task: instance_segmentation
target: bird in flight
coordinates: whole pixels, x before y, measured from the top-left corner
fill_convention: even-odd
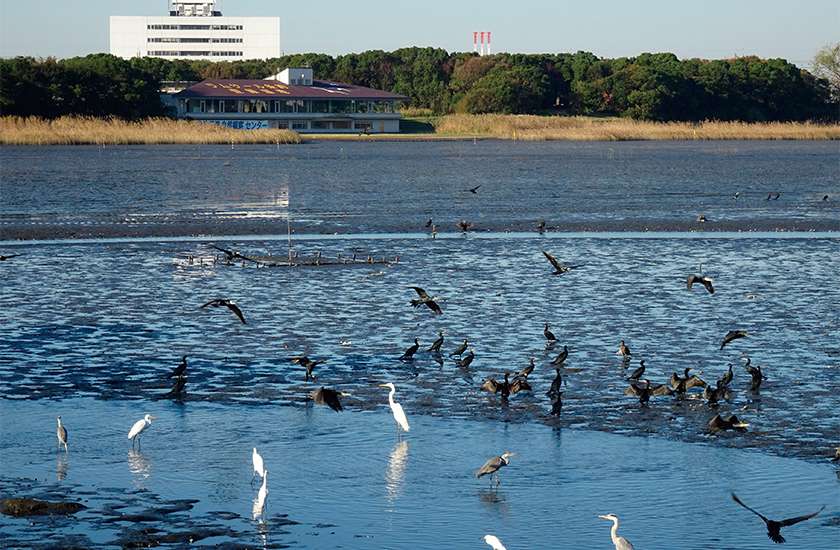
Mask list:
[[[339,396],[346,396],[351,394],[344,392],[339,392],[325,387],[321,387],[312,392],[309,398],[317,404],[326,405],[338,413],[343,410],[342,406],[339,400]]]
[[[4,261],[8,259],[16,257],[21,256],[21,254],[11,254],[13,255],[3,256],[5,255],[0,255],[0,261]]]
[[[218,247],[214,245],[210,245],[214,248],[222,252],[226,255],[226,260],[229,261],[240,259],[242,260],[246,260],[254,262],[257,262],[257,260],[247,257],[238,252],[225,249]]]
[[[200,306],[201,309],[209,305],[216,307],[225,306],[229,308],[237,317],[243,324],[246,324],[242,312],[234,300],[220,299],[214,299],[207,302]]]
[[[420,287],[412,286],[411,288],[417,292],[419,299],[413,300],[410,301],[411,305],[417,308],[424,304],[428,306],[435,314],[442,314],[442,310],[434,300],[438,298],[437,296],[431,297],[426,293],[424,289]]]
[[[779,532],[782,527],[790,526],[806,520],[819,514],[824,508],[824,506],[814,513],[780,521],[771,520],[765,517],[756,511],[743,504],[733,492],[731,495],[733,500],[748,510],[759,516],[765,522],[767,529],[767,536],[776,543],[783,543],[786,541]]]
[[[746,427],[750,424],[740,422],[735,415],[730,415],[727,419],[723,419],[718,413],[708,424],[708,434],[715,434],[720,431],[731,430],[742,432],[746,432]]]
[[[329,362],[325,359],[314,361],[305,356],[298,356],[288,359],[293,363],[298,364],[306,368],[305,376],[305,380],[311,379],[315,380],[315,376],[312,374],[313,368],[319,364]]]
[[[542,252],[555,269],[554,274],[561,274],[565,273],[574,268],[581,267],[577,265],[571,266],[562,266],[555,258],[545,251]]]
[[[463,220],[457,224],[455,225],[460,228],[462,232],[466,233],[467,230],[475,227],[475,224],[472,222],[468,222],[465,220]]]
[[[695,283],[701,283],[706,289],[710,293],[714,293],[714,289],[712,285],[713,279],[705,276],[690,275],[687,279],[687,289],[692,291],[692,285]]]
[[[484,184],[480,184],[472,188],[465,189],[465,191],[468,191],[474,194],[477,194],[477,190]]]
[[[725,335],[720,348],[722,350],[725,345],[733,340],[747,336],[749,332],[738,330],[731,330]]]

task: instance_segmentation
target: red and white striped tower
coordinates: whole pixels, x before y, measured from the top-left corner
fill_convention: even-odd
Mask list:
[[[487,55],[490,55],[490,38],[491,32],[489,31],[487,31]]]
[[[474,52],[477,52],[477,38],[478,32],[476,31],[473,32],[474,38]]]
[[[484,56],[484,38],[485,32],[483,31],[479,31],[480,37],[480,55]]]

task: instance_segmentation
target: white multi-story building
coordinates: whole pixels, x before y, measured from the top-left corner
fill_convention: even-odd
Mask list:
[[[216,0],[171,0],[169,16],[110,16],[110,53],[126,59],[133,57],[157,57],[169,59],[189,59],[214,61],[276,58],[280,56],[280,17],[228,17],[215,10]]]

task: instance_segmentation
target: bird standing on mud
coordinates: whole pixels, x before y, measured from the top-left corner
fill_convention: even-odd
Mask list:
[[[389,383],[378,385],[381,387],[386,387],[390,388],[389,399],[389,404],[395,419],[398,424],[398,439],[401,437],[403,429],[407,433],[410,429],[404,410],[400,403],[394,401],[393,397],[395,393],[395,385],[389,382]]]
[[[460,357],[467,349],[468,347],[467,342],[467,338],[463,339],[463,343],[456,347],[456,349],[450,354],[450,358],[451,357],[456,355]]]
[[[629,348],[625,343],[623,340],[621,340],[619,349],[616,353],[623,356],[628,356],[632,355]]]
[[[178,377],[184,374],[187,365],[186,360],[188,356],[184,355],[181,362],[173,371],[167,378]]]
[[[706,388],[706,383],[696,375],[688,376],[688,374],[691,368],[685,368],[683,377],[679,377],[676,373],[672,373],[670,380],[670,384],[676,393],[680,394],[684,393],[694,387]]]
[[[663,385],[659,385],[651,386],[649,381],[646,378],[640,381],[645,385],[632,384],[625,390],[624,395],[635,397],[639,397],[640,403],[648,403],[651,397],[657,397],[663,395],[673,395],[673,390]]]
[[[645,365],[645,360],[641,360],[640,365],[637,369],[633,371],[629,378],[631,380],[639,380],[644,373],[646,368]]]
[[[750,358],[746,357],[741,359],[746,361],[745,368],[751,376],[750,390],[754,391],[758,390],[761,384],[762,380],[766,379],[766,378],[761,371],[761,367],[759,366],[754,367],[750,365],[751,361]]]
[[[555,359],[551,361],[551,364],[558,365],[562,365],[568,357],[569,353],[568,347],[564,344],[564,349]]]
[[[412,359],[414,354],[419,350],[419,338],[414,338],[414,344],[405,350],[404,354],[399,358],[404,360]]]
[[[224,306],[231,310],[243,324],[246,324],[244,317],[242,312],[235,301],[231,300],[223,299],[214,299],[206,302],[198,308],[203,308],[209,305],[216,307]]]
[[[438,354],[440,353],[440,349],[444,341],[443,335],[446,330],[439,331],[439,336],[428,349],[427,351]]]

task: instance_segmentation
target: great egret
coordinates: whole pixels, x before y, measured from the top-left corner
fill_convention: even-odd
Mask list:
[[[128,439],[132,439],[132,447],[134,447],[135,441],[138,441],[138,448],[139,446],[139,437],[142,432],[146,429],[146,427],[151,425],[151,418],[156,418],[156,416],[150,414],[146,414],[144,418],[136,422],[131,429],[128,435]]]
[[[781,527],[790,526],[815,516],[821,512],[824,508],[824,506],[814,513],[794,518],[786,519],[778,522],[767,518],[742,503],[733,492],[731,495],[734,501],[760,517],[765,522],[767,529],[767,536],[776,543],[784,543],[785,539],[781,536],[780,531]]]
[[[424,289],[420,287],[412,286],[411,288],[417,292],[419,299],[413,300],[410,301],[412,306],[416,308],[424,304],[428,306],[435,314],[442,314],[442,311],[438,304],[433,300],[439,297],[431,297],[426,293]]]
[[[510,462],[509,457],[518,455],[515,453],[505,452],[503,455],[494,457],[488,460],[480,470],[476,474],[477,478],[481,478],[483,475],[490,474],[490,486],[492,487],[494,474],[497,487],[499,483],[498,476],[498,470]]]
[[[618,517],[611,513],[606,515],[599,515],[600,518],[609,519],[613,521],[613,526],[611,530],[611,535],[612,541],[615,546],[616,550],[634,550],[633,545],[623,537],[617,537]]]
[[[497,537],[487,534],[483,538],[487,543],[494,550],[507,550]]]
[[[214,299],[206,302],[202,305],[198,307],[203,308],[211,304],[214,308],[215,307],[225,306],[233,312],[243,324],[246,324],[243,314],[239,307],[237,306],[235,301],[231,300],[223,299]]]
[[[66,428],[62,426],[61,421],[61,416],[57,416],[58,423],[57,436],[59,441],[58,446],[59,451],[62,444],[64,444],[65,448],[65,452],[67,453],[67,440],[68,434]]]
[[[263,473],[262,485],[259,490],[258,495],[256,506],[262,511],[264,507],[268,492],[267,485],[267,476],[268,472],[266,469]]]
[[[264,479],[265,475],[264,464],[264,460],[258,452],[255,446],[253,449],[252,458],[254,473],[252,476],[252,483],[257,474]]]
[[[389,403],[394,417],[398,425],[398,438],[404,429],[407,433],[410,429],[405,413],[400,403],[394,401],[393,397],[395,393],[395,385],[389,382],[389,383],[378,385],[381,387],[386,387],[390,388],[389,399]]]

